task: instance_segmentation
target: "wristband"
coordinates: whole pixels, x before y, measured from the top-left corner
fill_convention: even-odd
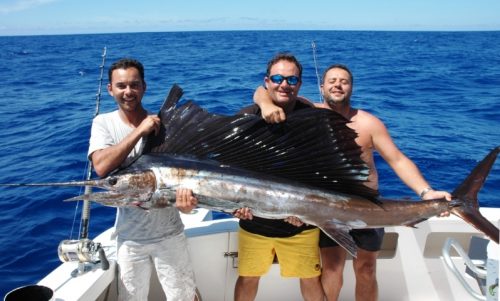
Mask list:
[[[428,192],[434,190],[430,187],[426,187],[428,188],[423,189],[420,194],[420,198],[423,199],[423,198]]]

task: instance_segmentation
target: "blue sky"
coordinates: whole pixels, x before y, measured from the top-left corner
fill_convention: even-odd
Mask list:
[[[133,1],[127,0],[118,1],[112,0],[0,0],[0,35],[22,35],[55,34],[167,31],[228,30],[361,30],[500,30],[500,0],[360,0],[344,1],[328,0],[290,0],[286,1],[238,0],[229,1],[217,0],[137,0]]]

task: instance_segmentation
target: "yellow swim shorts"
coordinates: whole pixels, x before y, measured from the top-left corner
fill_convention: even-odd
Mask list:
[[[310,278],[319,276],[321,272],[319,249],[319,229],[317,228],[304,231],[294,236],[285,238],[267,237],[248,232],[240,228],[239,230],[238,265],[238,271],[240,276],[246,276],[251,277],[262,276],[268,272],[275,256],[277,257],[280,265],[280,273],[282,277],[287,277]]]

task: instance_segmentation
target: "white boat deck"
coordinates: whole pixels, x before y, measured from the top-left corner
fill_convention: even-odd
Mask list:
[[[377,272],[379,287],[379,301],[391,301],[476,300],[465,290],[458,280],[446,266],[442,259],[441,250],[447,238],[454,238],[468,251],[471,236],[484,236],[459,218],[453,216],[446,218],[434,218],[419,224],[417,229],[402,227],[388,227],[381,254],[377,264]],[[216,301],[233,300],[234,285],[237,278],[237,259],[226,255],[232,252],[237,252],[237,219],[211,220],[211,213],[203,209],[197,209],[195,213],[182,216],[186,227],[192,261],[195,268],[197,285],[203,301]],[[114,242],[110,240],[111,228],[93,240],[101,243],[105,248],[110,264],[109,270],[105,271],[96,266],[91,271],[73,278],[71,274],[77,267],[77,263],[64,263],[40,281],[39,285],[50,287],[54,292],[54,300],[116,300],[116,271]],[[257,300],[268,301],[268,300],[285,301],[302,300],[297,279],[287,279],[279,276],[279,265],[273,265],[270,272],[261,279]],[[352,265],[348,261],[344,275],[344,286],[341,293],[341,300],[354,300],[354,279]],[[483,208],[481,213],[496,225],[499,226],[500,208]],[[153,275],[150,300],[163,300],[161,289],[155,275]],[[451,257],[461,271],[465,271],[463,260],[457,254]],[[479,293],[479,288],[475,279],[468,277],[466,282]]]

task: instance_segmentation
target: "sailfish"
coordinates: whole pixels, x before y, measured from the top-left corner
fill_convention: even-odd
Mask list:
[[[162,123],[160,134],[148,136],[143,154],[130,164],[102,179],[57,183],[5,184],[11,186],[76,186],[89,185],[102,190],[74,197],[68,200],[88,200],[109,206],[131,206],[149,210],[175,205],[175,189],[180,188],[190,188],[198,200],[198,206],[213,210],[231,213],[240,208],[249,207],[254,216],[279,219],[295,215],[305,223],[316,226],[346,249],[351,255],[356,256],[356,245],[349,233],[350,229],[375,228],[390,226],[413,226],[429,218],[445,212],[452,212],[499,244],[499,229],[480,214],[477,196],[499,153],[500,146],[493,149],[472,171],[469,175],[452,193],[452,202],[441,199],[423,201],[401,200],[391,200],[380,197],[379,192],[366,186],[370,169],[360,157],[362,151],[355,141],[358,134],[348,126],[349,121],[339,114],[330,110],[313,108],[299,110],[290,114],[285,122],[278,124],[267,124],[260,116],[246,114],[227,116],[210,113],[191,101],[179,104],[184,91],[174,84],[159,113]]]

